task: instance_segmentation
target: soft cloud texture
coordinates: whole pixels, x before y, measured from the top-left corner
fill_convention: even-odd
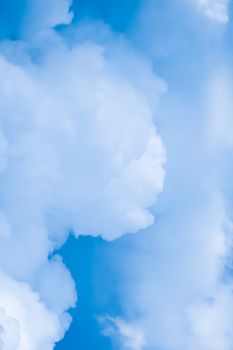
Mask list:
[[[192,221],[180,224],[171,220],[171,226],[165,224],[164,231],[160,233],[165,235],[164,238],[152,236],[143,244],[141,256],[135,259],[131,257],[132,262],[131,269],[137,268],[137,278],[129,286],[133,286],[133,290],[123,286],[122,298],[127,300],[125,307],[130,316],[134,305],[136,314],[140,315],[137,319],[138,324],[144,331],[147,344],[140,349],[163,348],[161,349],[231,349],[232,340],[231,331],[233,320],[231,311],[233,306],[231,293],[233,284],[223,282],[224,266],[227,254],[228,240],[223,229],[226,224],[220,214],[223,208],[219,208],[218,204],[202,209],[202,213],[198,212],[194,213],[192,208]],[[173,232],[176,238],[171,237]]]
[[[132,250],[127,246],[125,259],[121,250],[117,261],[122,278],[119,290],[124,315],[117,317],[106,316],[101,319],[104,334],[116,340],[117,347],[130,350],[153,349],[157,347],[167,350],[230,350],[233,341],[231,331],[233,323],[232,282],[229,276],[231,249],[231,216],[222,178],[229,177],[224,165],[225,152],[231,152],[231,77],[222,55],[218,56],[221,68],[208,65],[209,54],[219,50],[210,49],[212,41],[202,35],[204,31],[191,17],[189,2],[179,7],[177,2],[143,2],[142,11],[128,35],[133,45],[109,30],[106,25],[99,23],[72,24],[71,2],[67,0],[28,2],[17,30],[17,41],[2,41],[0,47],[0,199],[0,347],[4,350],[51,350],[64,335],[72,320],[67,312],[77,302],[76,290],[70,273],[56,251],[61,247],[71,232],[75,235],[100,235],[107,240],[113,240],[127,233],[143,232],[135,236]],[[166,84],[154,73],[154,66],[161,70],[171,86],[159,109],[160,125],[168,151],[167,181],[158,211],[159,220],[152,227],[158,195],[163,190],[165,154],[164,147],[155,125],[159,99],[166,90]],[[228,1],[199,1],[194,3],[209,18],[220,23],[227,23],[228,17]],[[62,30],[54,30],[58,25],[65,25]]]
[[[212,20],[216,21],[220,23],[224,23],[228,22],[229,18],[228,9],[229,4],[229,0],[196,0],[200,8],[204,13],[204,14]]]
[[[108,316],[99,319],[99,321],[102,325],[103,329],[103,335],[106,336],[116,338],[118,343],[118,347],[123,350],[138,350],[142,349],[145,345],[145,341],[143,332],[138,328],[134,325],[130,324],[119,318],[115,318]]]
[[[166,86],[154,73],[151,63],[137,53],[125,42],[110,34],[108,42],[100,44],[84,39],[78,42],[69,43],[52,29],[56,25],[70,22],[69,1],[55,2],[37,1],[29,4],[22,27],[22,38],[17,42],[5,42],[1,45],[0,68],[0,168],[1,172],[0,205],[0,265],[2,272],[0,279],[1,288],[0,317],[1,328],[0,337],[2,350],[51,350],[57,341],[62,338],[71,321],[66,311],[76,303],[76,292],[72,278],[59,256],[53,254],[64,242],[71,231],[77,236],[81,234],[101,235],[109,241],[129,232],[135,232],[152,224],[154,217],[151,209],[163,187],[165,152],[154,122],[158,101]]]
[[[197,16],[181,21],[183,8],[167,15],[170,20],[176,18],[180,25],[179,31],[165,30],[167,18],[163,20],[166,6],[156,13],[158,23],[164,24],[163,31],[154,24],[150,26],[152,39],[148,45],[148,50],[155,62],[159,60],[168,80],[168,94],[164,96],[159,110],[161,131],[166,145],[168,158],[165,187],[158,205],[154,210],[158,218],[153,227],[138,234],[132,241],[129,237],[123,241],[114,256],[114,265],[122,279],[119,285],[119,297],[124,310],[121,317],[129,322],[137,322],[137,327],[144,335],[145,343],[140,348],[144,350],[158,349],[169,350],[231,350],[233,342],[232,332],[233,322],[232,312],[233,306],[232,289],[232,180],[232,89],[231,58],[225,46],[224,34],[209,21],[199,21],[196,29]],[[156,55],[156,41],[163,48],[164,37],[167,50]],[[191,47],[190,51],[179,51],[178,47],[183,48]],[[196,39],[191,42],[191,46],[187,46],[188,37]],[[144,19],[153,17],[150,12],[144,14]],[[205,28],[206,34],[203,40],[203,33]],[[165,58],[168,63],[164,65]],[[115,340],[117,345],[118,335]]]
[[[64,331],[60,327],[58,315],[48,310],[43,303],[41,303],[39,295],[31,290],[31,288],[25,283],[15,281],[1,272],[0,311],[0,321],[1,325],[0,338],[0,345],[1,349],[14,350],[14,349],[21,350],[52,349],[55,341],[59,340]]]

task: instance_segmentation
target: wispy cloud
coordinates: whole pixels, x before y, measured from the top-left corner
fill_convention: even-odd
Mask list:
[[[102,326],[103,330],[102,331],[104,336],[112,337],[114,341],[118,344],[119,348],[123,350],[139,350],[143,349],[146,343],[145,338],[143,331],[136,326],[132,324],[128,323],[122,319],[117,317],[116,318],[109,316],[101,317],[100,316],[99,321]]]
[[[228,22],[229,18],[228,8],[229,6],[229,0],[196,0],[200,8],[204,13],[204,14],[212,20],[216,21],[220,23],[224,23]]]

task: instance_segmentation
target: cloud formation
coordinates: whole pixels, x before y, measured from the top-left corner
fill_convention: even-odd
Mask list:
[[[107,43],[92,42],[84,37],[81,41],[69,42],[53,29],[56,25],[70,22],[72,16],[69,12],[70,1],[40,1],[30,2],[21,29],[20,40],[1,42],[0,69],[0,169],[1,173],[0,204],[0,269],[1,298],[0,305],[0,342],[2,350],[52,350],[57,341],[62,338],[71,321],[66,311],[76,303],[76,292],[72,278],[59,256],[53,254],[62,245],[71,231],[76,235],[100,235],[109,241],[129,232],[135,232],[152,224],[154,219],[151,209],[163,187],[165,152],[154,122],[158,100],[166,88],[164,82],[155,75],[151,64],[122,40],[110,33]]]
[[[41,303],[39,294],[35,293],[26,283],[16,281],[7,276],[3,273],[1,273],[0,310],[0,321],[1,325],[0,336],[0,345],[1,349],[13,350],[14,349],[21,350],[42,349],[52,349],[55,342],[59,340],[64,331],[60,324],[58,315],[48,310],[45,305]]]
[[[164,177],[165,150],[155,124],[160,97],[166,90],[166,84],[153,72],[157,57],[165,57],[196,45],[198,32],[190,25],[187,32],[182,27],[172,33],[172,40],[163,43],[168,36],[167,23],[152,36],[160,10],[154,12],[154,2],[145,1],[145,8],[135,30],[136,34],[140,32],[140,26],[148,25],[140,38],[129,34],[135,48],[121,36],[113,33],[102,23],[72,24],[71,1],[65,0],[50,1],[36,0],[28,2],[17,28],[17,40],[2,40],[0,44],[0,199],[0,347],[4,350],[51,350],[64,335],[72,320],[66,311],[76,303],[76,291],[72,277],[61,259],[56,253],[71,232],[75,235],[100,235],[107,240],[114,240],[124,234],[145,230],[154,223],[154,206],[163,187]],[[196,79],[205,69],[198,64],[207,57],[192,56],[196,52],[192,47],[192,52],[177,59],[175,55],[171,58],[171,90],[160,111],[166,122],[161,123],[169,152],[168,181],[160,209],[164,216],[135,243],[137,254],[127,251],[127,260],[119,259],[121,273],[125,272],[124,266],[136,267],[137,273],[127,275],[121,286],[122,303],[125,307],[127,323],[123,317],[103,317],[104,335],[114,337],[123,349],[136,350],[156,348],[185,350],[230,349],[233,340],[230,334],[232,323],[232,284],[226,271],[231,245],[231,222],[219,172],[224,150],[231,148],[231,135],[227,124],[231,125],[230,111],[231,79],[220,71],[219,75],[212,75],[208,85],[204,77],[197,86],[207,85],[205,109],[200,102],[202,93],[194,94]],[[197,3],[203,13],[212,20],[222,23],[228,22],[228,1],[201,1]],[[169,15],[163,5],[169,23],[177,23],[176,14]],[[151,33],[145,47],[138,42],[147,40],[144,32]],[[187,71],[194,71],[191,79],[187,78]],[[208,116],[202,119],[203,109]],[[191,88],[184,81],[191,80]],[[140,316],[135,323],[135,313]]]
[[[138,332],[144,334],[145,343],[139,349],[148,350],[154,349],[173,350],[205,350],[232,349],[233,339],[231,330],[233,325],[232,270],[232,192],[231,178],[232,170],[232,95],[231,48],[227,48],[221,30],[208,21],[198,21],[196,16],[190,17],[188,22],[182,20],[183,7],[167,15],[170,20],[175,17],[181,26],[180,31],[166,30],[165,7],[154,17],[150,9],[148,17],[157,18],[157,23],[164,23],[163,31],[158,27],[156,33],[156,40],[153,41],[155,24],[150,26],[152,39],[151,50],[156,53],[156,41],[163,45],[164,37],[169,43],[174,41],[174,46],[178,43],[180,48],[189,48],[186,41],[191,40],[190,31],[195,29],[195,40],[191,41],[191,54],[186,50],[167,50],[164,55],[153,56],[162,66],[164,57],[169,61],[164,70],[165,74],[172,67],[167,75],[169,89],[167,95],[163,97],[159,112],[163,137],[166,145],[168,158],[165,187],[156,208],[158,220],[152,227],[140,233],[132,240],[128,237],[117,250],[112,263],[122,279],[119,285],[119,297],[124,311],[120,316],[128,322],[137,322]],[[203,31],[207,28],[206,34],[203,41]],[[119,338],[115,336],[116,345]],[[197,22],[200,27],[196,29]]]
[[[228,22],[229,18],[228,9],[229,4],[229,0],[197,0],[198,5],[205,15],[210,18],[210,19],[220,23],[224,23]]]
[[[179,218],[184,225],[178,226],[177,222],[171,222],[171,226],[165,224],[164,232],[158,231],[166,237],[153,238],[151,234],[149,240],[144,241],[143,250],[146,250],[146,254],[141,253],[141,257],[135,259],[131,257],[132,264],[138,271],[136,281],[132,281],[132,285],[128,284],[129,290],[123,287],[122,296],[126,303],[125,307],[130,315],[133,308],[135,313],[140,315],[137,319],[139,329],[144,332],[147,345],[139,349],[148,349],[159,347],[165,349],[231,349],[232,342],[231,331],[233,320],[231,311],[233,306],[231,293],[232,289],[232,283],[224,283],[222,279],[224,274],[224,267],[229,251],[226,233],[223,228],[226,224],[225,219],[221,214],[222,209],[217,202],[217,207],[210,205],[198,212],[184,213],[193,217],[185,223]],[[176,238],[171,237],[173,232]],[[168,230],[168,236],[164,233]]]
[[[109,317],[111,316],[106,316],[99,319],[99,321],[102,325],[103,329],[103,335],[109,337],[117,338],[118,347],[123,350],[138,350],[142,349],[145,345],[145,340],[143,332],[134,325],[130,324],[119,318]]]

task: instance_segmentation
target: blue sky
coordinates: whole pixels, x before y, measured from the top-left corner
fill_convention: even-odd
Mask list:
[[[233,189],[231,183],[233,163],[232,103],[233,99],[232,46],[232,3],[227,0],[62,0],[1,0],[0,5],[0,172],[2,184],[0,192],[0,347],[4,350],[64,350],[68,349],[103,350],[231,350],[233,345],[232,219]]]
[[[74,21],[77,22],[86,18],[93,20],[100,20],[105,22],[112,27],[114,31],[124,33],[129,29],[136,17],[141,5],[141,0],[128,0],[124,1],[122,0],[117,2],[113,1],[100,0],[94,1],[90,0],[86,1],[80,1],[74,1],[72,8],[75,14]]]
[[[94,347],[108,349],[112,348],[111,339],[101,336],[100,330],[96,317],[103,309],[117,313],[120,310],[116,300],[110,291],[109,284],[115,284],[114,278],[111,274],[111,269],[106,265],[106,261],[102,261],[103,252],[107,250],[107,244],[100,239],[88,237],[82,237],[77,240],[71,237],[61,251],[62,256],[68,267],[72,272],[73,277],[79,287],[78,293],[80,301],[77,308],[72,312],[73,318],[73,323],[64,340],[56,346],[57,349],[64,349],[80,347],[87,349],[91,349]],[[96,289],[92,287],[99,281],[98,286],[103,291],[109,290],[105,296],[106,300],[99,300]],[[77,254],[80,260],[77,263]],[[86,334],[88,328],[88,336]]]

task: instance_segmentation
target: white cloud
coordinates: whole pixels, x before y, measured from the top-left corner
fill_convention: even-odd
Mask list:
[[[216,349],[229,350],[232,346],[232,340],[231,331],[233,322],[232,313],[233,309],[232,296],[232,286],[226,287],[221,286],[215,293],[213,297],[207,300],[200,300],[190,306],[188,313],[188,317],[192,331],[192,339],[190,339],[190,349],[199,349],[203,350],[208,349]]]
[[[165,152],[154,122],[159,98],[166,88],[164,83],[155,75],[152,65],[144,58],[115,37],[108,37],[108,45],[85,42],[69,45],[50,29],[59,24],[71,21],[69,1],[37,1],[30,5],[24,24],[23,33],[26,43],[6,44],[4,49],[8,56],[0,56],[0,199],[0,265],[3,272],[0,276],[1,289],[0,294],[0,346],[5,350],[51,350],[56,341],[62,337],[70,322],[67,310],[77,301],[73,279],[58,256],[48,260],[49,254],[64,243],[71,228],[76,235],[83,234],[100,235],[110,241],[125,233],[147,228],[154,222],[154,216],[150,209],[156,202],[158,194],[163,190]],[[147,340],[149,346],[159,345],[165,349],[195,349],[206,350],[215,342],[222,350],[229,349],[228,333],[233,320],[226,310],[232,309],[229,287],[225,286],[220,280],[224,259],[227,255],[228,246],[224,228],[226,220],[225,208],[220,198],[204,196],[200,189],[196,190],[196,180],[204,181],[193,165],[198,159],[198,164],[202,164],[205,153],[196,137],[187,141],[195,145],[196,153],[192,153],[182,137],[187,132],[183,127],[179,135],[181,153],[173,155],[175,162],[190,170],[181,174],[179,181],[173,183],[176,194],[173,199],[174,212],[170,212],[163,232],[151,241],[147,237],[143,243],[146,253],[139,258],[140,281],[133,281],[124,297],[129,294],[127,302],[140,311],[140,318],[137,323],[109,317],[104,318],[105,334],[118,339],[123,349],[140,350],[144,348]],[[199,1],[199,6],[207,16],[219,22],[227,22],[227,2]],[[185,186],[191,189],[187,196],[183,210],[177,212]],[[195,192],[204,201],[189,208],[189,202]],[[36,51],[39,57],[34,62]]]
[[[174,37],[174,42],[179,41],[180,47],[184,48],[181,55],[176,50],[171,59],[171,85],[173,89],[165,100],[160,112],[165,119],[161,120],[168,150],[168,176],[165,193],[161,196],[162,202],[157,223],[150,229],[137,236],[130,246],[130,240],[123,242],[116,262],[122,275],[119,292],[126,319],[133,323],[136,321],[138,329],[144,329],[143,336],[148,349],[181,350],[232,350],[233,338],[232,334],[233,318],[232,277],[227,265],[232,258],[232,225],[230,221],[229,205],[225,199],[224,187],[231,187],[232,173],[226,173],[226,168],[232,166],[232,80],[228,70],[218,70],[217,65],[227,57],[226,52],[218,52],[226,44],[217,40],[210,41],[205,37],[205,49],[202,45],[203,27],[199,28],[195,34],[200,34],[200,41],[196,37],[190,46],[184,45],[189,39],[187,27],[181,24],[180,33],[167,34],[167,28],[161,39]],[[199,2],[200,9],[212,20],[223,23],[228,20],[227,2]],[[123,340],[112,324],[108,333],[116,339]],[[147,34],[143,39],[153,40],[155,36],[151,34],[154,28],[150,23]],[[159,22],[160,16],[153,17],[153,7],[147,10],[148,16],[159,19],[152,24]],[[207,79],[208,93],[204,94]],[[191,46],[191,54],[184,53]],[[155,39],[153,49],[157,50]],[[215,57],[212,64],[209,57]],[[123,259],[124,248],[127,252]],[[233,194],[227,193],[228,199]],[[178,18],[179,24],[182,19]]]
[[[157,194],[162,190],[164,173],[163,168],[165,157],[163,147],[153,122],[154,111],[140,85],[132,81],[122,69],[122,75],[113,69],[117,62],[105,60],[103,48],[93,45],[82,45],[71,50],[51,51],[42,67],[34,67],[30,70],[15,66],[2,59],[0,63],[2,78],[1,93],[3,97],[1,104],[3,126],[2,131],[9,144],[8,166],[4,172],[5,184],[2,193],[3,202],[7,206],[14,196],[14,203],[30,201],[32,207],[25,213],[23,204],[18,206],[22,209],[17,220],[23,221],[22,217],[26,215],[28,219],[37,212],[51,218],[56,225],[60,222],[73,228],[78,233],[101,234],[105,237],[111,239],[125,232],[134,232],[151,224],[154,220],[148,208],[154,204]],[[146,62],[139,62],[136,66],[139,71],[143,69],[147,75],[143,83],[150,85],[157,96],[165,87],[153,74]],[[18,177],[14,190],[11,183],[17,168]],[[17,136],[14,132],[18,128]]]
[[[229,4],[229,0],[197,0],[198,5],[205,15],[211,19],[220,23],[224,23],[228,22],[229,18],[228,9]]]
[[[214,76],[208,74],[208,82],[201,80],[199,93],[190,96],[181,88],[178,95],[173,94],[164,97],[163,111],[159,111],[165,119],[163,126],[169,128],[166,139],[169,160],[167,171],[167,189],[161,196],[160,216],[154,226],[136,237],[132,245],[127,240],[127,254],[123,259],[121,245],[121,258],[116,262],[122,275],[119,292],[125,316],[131,322],[135,321],[136,314],[138,327],[144,330],[144,334],[148,349],[160,348],[167,350],[219,350],[231,350],[233,342],[232,330],[233,320],[233,301],[232,294],[233,286],[231,273],[232,269],[232,238],[231,207],[226,198],[232,200],[232,194],[224,191],[225,186],[231,186],[231,160],[232,156],[231,123],[231,76],[222,72],[218,74],[215,66]],[[192,62],[193,69],[199,71],[199,67]],[[208,108],[203,109],[203,99]],[[208,93],[204,94],[206,84]]]
[[[39,42],[33,43],[40,51],[40,60],[35,63],[31,57],[30,40],[25,43],[8,43],[3,47],[8,56],[0,55],[0,168],[1,174],[0,203],[0,267],[4,271],[0,278],[0,284],[4,286],[0,303],[1,344],[4,350],[52,349],[56,341],[62,337],[70,322],[67,310],[75,304],[76,296],[74,284],[70,275],[59,257],[48,258],[54,250],[63,244],[71,229],[76,235],[83,234],[101,235],[110,241],[128,232],[135,232],[152,224],[154,217],[150,209],[154,204],[163,187],[165,153],[154,123],[158,99],[165,90],[165,84],[155,75],[149,62],[115,38],[108,46],[85,42],[69,46],[54,33],[49,39],[49,47],[38,47]],[[39,28],[51,27],[63,20],[58,16]],[[61,2],[62,8],[69,3]]]
[[[144,335],[143,331],[136,326],[132,324],[128,323],[122,319],[117,317],[106,316],[104,317],[100,317],[99,320],[103,328],[102,332],[104,336],[112,337],[115,342],[117,342],[118,346],[123,350],[142,350],[146,344]]]
[[[159,348],[173,350],[217,349],[230,350],[232,345],[233,339],[231,331],[233,322],[232,311],[233,311],[232,282],[225,283],[223,278],[224,268],[230,250],[228,229],[232,235],[231,228],[228,224],[224,208],[219,198],[211,197],[205,209],[199,202],[200,209],[185,210],[174,218],[172,214],[165,216],[167,220],[163,227],[155,225],[152,232],[145,232],[142,239],[134,243],[136,254],[127,252],[127,257],[118,262],[125,278],[120,285],[120,292],[126,315],[130,322],[136,321],[139,328],[144,330],[144,339],[147,344],[146,349]],[[128,274],[124,268],[125,263],[127,267]]]
[[[2,350],[29,350],[52,349],[54,342],[59,340],[62,336],[62,331],[60,328],[58,316],[47,309],[41,302],[38,294],[34,293],[28,285],[24,283],[15,281],[1,272],[0,281],[1,279],[0,302],[0,322],[1,326],[0,335],[0,345]]]

